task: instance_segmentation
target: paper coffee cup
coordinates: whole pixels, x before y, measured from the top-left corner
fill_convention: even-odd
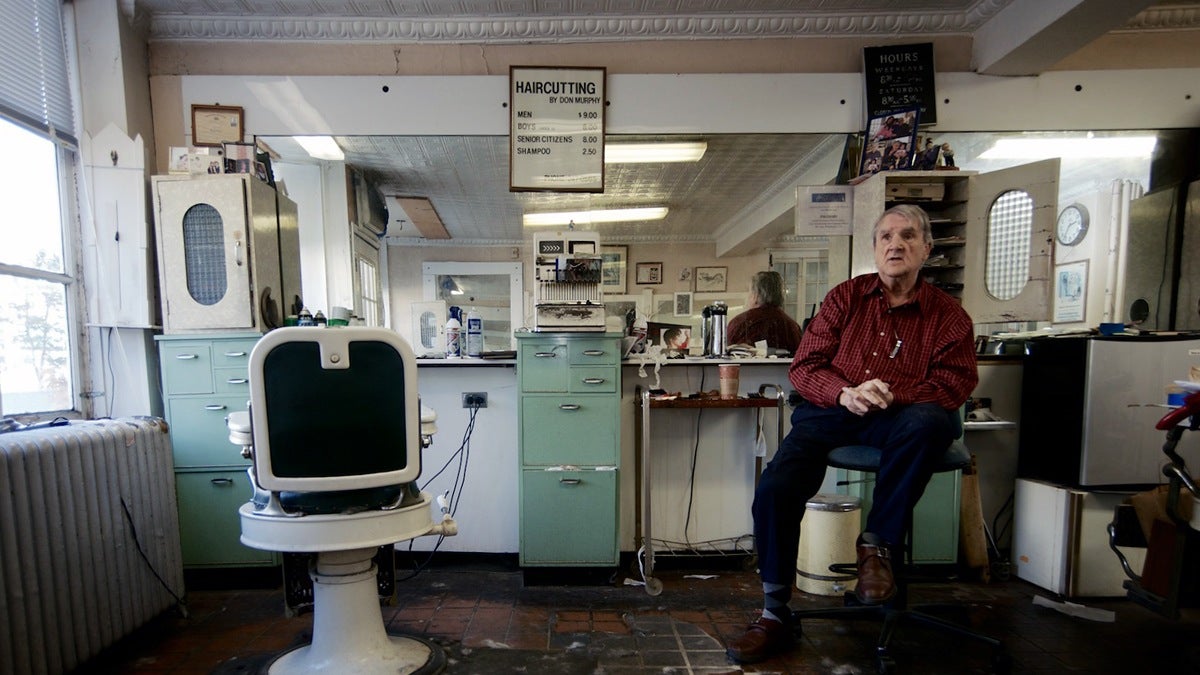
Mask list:
[[[739,381],[739,374],[740,366],[737,364],[720,364],[718,367],[719,371],[720,395],[720,399],[734,399],[738,397]]]

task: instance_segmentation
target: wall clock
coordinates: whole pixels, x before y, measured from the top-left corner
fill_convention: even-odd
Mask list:
[[[1059,243],[1066,246],[1073,246],[1081,242],[1087,234],[1090,225],[1089,214],[1086,208],[1079,204],[1071,204],[1062,210],[1058,217],[1056,227],[1056,237]]]

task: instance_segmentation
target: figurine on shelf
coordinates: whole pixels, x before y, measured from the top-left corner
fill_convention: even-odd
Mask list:
[[[956,168],[953,151],[950,144],[948,142],[941,145],[941,157],[938,163],[939,166],[943,166],[949,168]]]

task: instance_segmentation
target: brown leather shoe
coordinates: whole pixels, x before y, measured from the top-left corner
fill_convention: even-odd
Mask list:
[[[881,542],[867,543],[873,540],[869,536],[859,537],[856,547],[857,555],[857,584],[855,590],[856,597],[863,605],[879,605],[889,600],[895,595],[896,589],[891,563],[891,556],[889,548]]]
[[[766,659],[776,654],[786,651],[792,647],[794,638],[791,626],[774,620],[761,617],[748,627],[743,635],[729,642],[726,654],[737,663],[755,663]]]

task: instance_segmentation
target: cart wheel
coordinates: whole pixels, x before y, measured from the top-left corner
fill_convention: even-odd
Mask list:
[[[651,577],[645,580],[645,589],[649,596],[659,596],[663,590],[663,584],[657,577]]]
[[[753,572],[757,571],[758,565],[758,556],[755,554],[749,554],[742,560],[742,570],[748,572]]]

